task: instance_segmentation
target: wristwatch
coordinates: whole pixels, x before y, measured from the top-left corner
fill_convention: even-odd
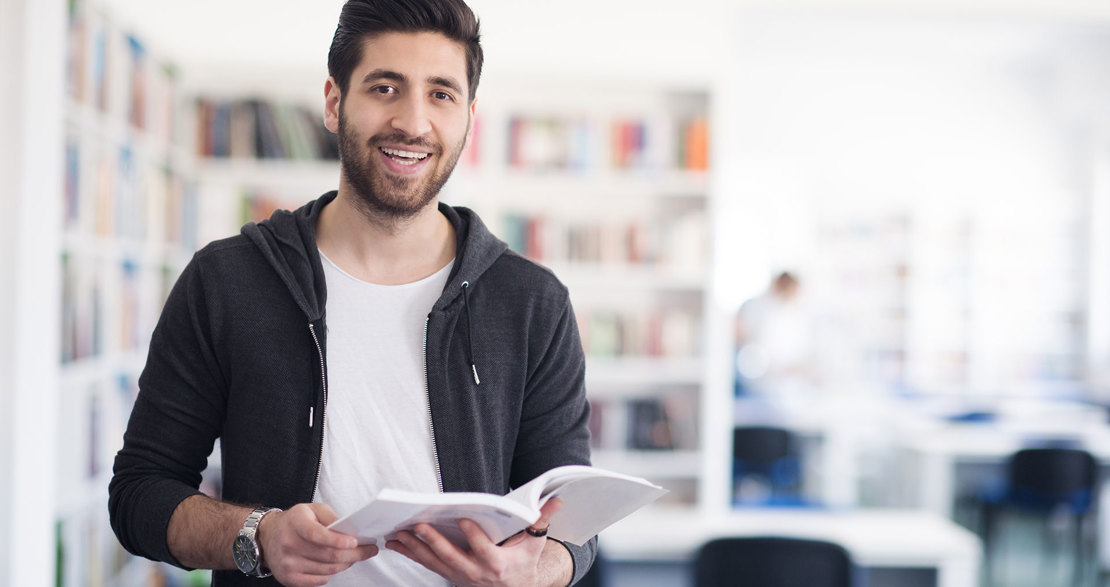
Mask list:
[[[277,508],[257,508],[248,515],[233,544],[233,556],[238,569],[248,576],[259,578],[271,576],[271,572],[263,570],[261,548],[258,539],[258,527],[263,517],[267,514],[274,511],[283,511]]]

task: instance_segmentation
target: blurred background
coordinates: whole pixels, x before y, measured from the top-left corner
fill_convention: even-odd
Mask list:
[[[486,53],[474,137],[441,199],[474,208],[510,247],[555,270],[571,290],[587,355],[594,465],[648,478],[671,490],[661,502],[605,531],[593,585],[777,585],[775,560],[796,570],[843,559],[844,573],[821,566],[821,582],[905,587],[1110,585],[1110,525],[1100,487],[1110,454],[1110,5],[1084,0],[849,1],[575,0],[553,3],[474,0]],[[107,523],[107,485],[161,303],[194,250],[280,208],[294,208],[337,186],[336,142],[321,126],[327,51],[342,2],[87,0],[0,0],[0,200],[8,212],[0,222],[0,497],[0,585],[204,585],[209,576],[132,558],[120,549]],[[218,495],[220,463],[212,457],[204,488]]]

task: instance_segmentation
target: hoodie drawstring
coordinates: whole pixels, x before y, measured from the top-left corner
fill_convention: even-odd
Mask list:
[[[480,382],[473,357],[472,328],[472,321],[468,298],[468,293],[469,281],[464,281],[461,285],[464,296],[464,305],[466,309],[467,317],[467,329],[468,359],[471,365],[475,383],[480,386]]]

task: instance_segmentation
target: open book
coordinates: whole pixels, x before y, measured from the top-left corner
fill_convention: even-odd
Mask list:
[[[485,493],[450,492],[446,493],[422,493],[385,489],[361,508],[330,525],[333,530],[358,537],[359,543],[384,545],[385,541],[394,539],[398,530],[411,530],[416,523],[427,522],[457,546],[467,548],[468,542],[458,527],[458,521],[465,518],[475,521],[494,542],[498,543],[526,528],[539,519],[541,506],[549,499],[558,496],[564,503],[551,521],[547,535],[579,546],[608,526],[663,495],[668,491],[643,479],[587,466],[571,465],[554,468],[503,496]]]

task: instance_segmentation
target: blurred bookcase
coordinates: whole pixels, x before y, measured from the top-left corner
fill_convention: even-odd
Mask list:
[[[968,406],[990,407],[993,398],[1082,399],[1085,378],[1085,343],[1087,316],[1084,220],[1078,194],[1062,193],[1042,205],[1032,200],[991,210],[954,208],[941,211],[928,206],[845,215],[827,215],[816,223],[810,278],[820,328],[822,349],[837,349],[823,356],[822,375],[830,381],[875,383],[908,395],[949,397]]]
[[[122,445],[122,436],[136,395],[151,333],[170,289],[197,245],[196,159],[182,147],[181,98],[174,69],[152,52],[138,33],[121,28],[104,8],[94,2],[69,0],[65,99],[64,183],[61,225],[61,329],[58,353],[61,434],[57,460],[58,490],[56,517],[56,585],[206,584],[205,572],[190,573],[130,556],[122,549],[111,530],[107,514],[107,491],[114,455]]]
[[[570,290],[587,355],[587,388],[594,414],[590,422],[596,465],[650,478],[671,489],[670,500],[690,506],[697,501],[701,474],[700,435],[703,400],[705,299],[710,270],[708,94],[707,90],[567,80],[565,85],[516,80],[483,80],[471,139],[441,197],[445,202],[473,207],[494,232],[514,250],[554,270]],[[203,96],[195,101],[196,149],[204,202],[224,202],[225,231],[237,229],[239,223],[267,217],[275,208],[292,208],[337,186],[339,170],[333,146],[314,136],[319,124],[303,132],[314,156],[271,156],[260,146],[268,134],[280,137],[295,133],[262,131],[257,98]],[[269,110],[322,109],[322,104],[289,105],[270,100]],[[230,147],[211,149],[212,136]],[[297,120],[320,120],[321,114],[300,115]]]
[[[448,200],[473,207],[510,248],[552,269],[570,290],[587,358],[586,383],[592,411],[590,424],[595,465],[649,478],[671,490],[669,501],[690,506],[698,502],[702,477],[701,438],[705,404],[705,320],[710,269],[709,92],[703,88],[682,88],[601,80],[516,80],[483,82],[476,135],[446,191]]]

